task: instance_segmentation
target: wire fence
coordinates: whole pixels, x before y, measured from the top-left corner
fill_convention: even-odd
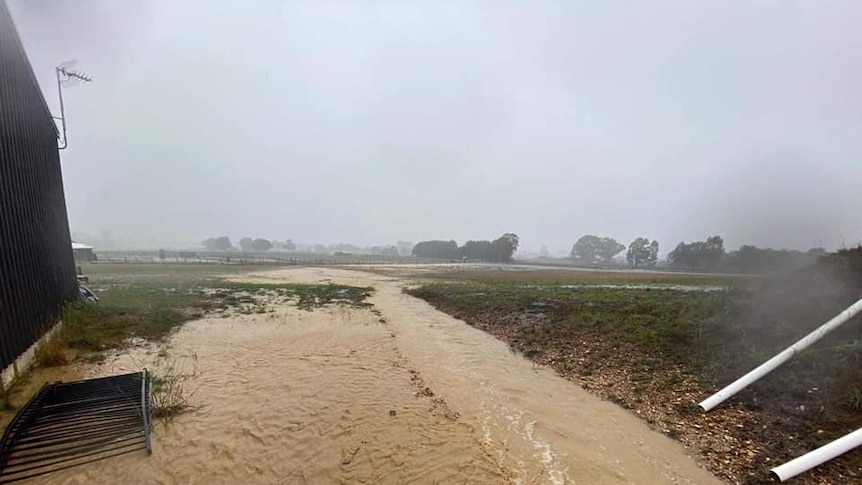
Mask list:
[[[4,369],[53,326],[59,317],[63,304],[75,295],[77,291],[55,126],[18,37],[5,1],[0,0],[0,369]]]
[[[225,251],[98,251],[96,259],[90,264],[219,264],[242,265],[285,265],[308,266],[343,265],[378,265],[440,263],[442,260],[401,256],[385,256],[381,255],[340,253],[332,254],[280,252],[274,251],[261,252]]]

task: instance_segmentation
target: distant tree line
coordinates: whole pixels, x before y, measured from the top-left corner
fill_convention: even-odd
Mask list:
[[[282,242],[260,238],[256,238],[244,237],[238,241],[239,249],[243,251],[248,251],[263,252],[274,248],[279,250],[292,251],[296,250],[296,245],[289,239]],[[204,248],[208,250],[219,251],[226,251],[235,249],[231,242],[230,238],[226,236],[207,238],[201,243]]]
[[[572,247],[569,257],[575,262],[586,265],[626,265],[637,268],[651,268],[661,265],[692,271],[764,272],[796,269],[813,263],[825,252],[823,248],[815,248],[805,251],[764,248],[748,245],[741,246],[738,250],[725,251],[723,237],[716,234],[701,241],[681,242],[668,254],[666,262],[658,261],[659,242],[642,237],[635,238],[627,247],[613,238],[588,234],[579,238]],[[323,253],[366,254],[394,257],[411,255],[423,258],[450,260],[476,260],[492,262],[511,262],[519,244],[519,237],[513,233],[506,233],[494,240],[470,240],[459,246],[455,240],[437,240],[425,241],[415,244],[405,241],[399,241],[394,245],[363,247],[342,243],[327,246],[319,244],[314,246],[304,245],[300,250]],[[237,242],[238,250],[252,252],[264,252],[270,250],[296,251],[298,246],[289,239],[282,241],[245,237]],[[207,238],[201,243],[207,250],[218,251],[236,250],[228,236]]]
[[[719,235],[709,237],[703,241],[697,241],[689,243],[681,242],[668,254],[668,261],[671,267],[690,269],[716,270],[722,261],[725,254],[723,240]]]
[[[232,244],[229,237],[225,236],[220,236],[222,237],[209,238],[203,241],[202,244],[205,248],[209,250],[226,251],[232,249]]]
[[[399,251],[396,246],[389,245],[391,246],[375,246],[364,248],[363,253],[366,254],[377,255],[389,257],[396,257],[400,256]]]
[[[573,246],[569,257],[580,263],[587,264],[612,264],[616,256],[628,248],[611,237],[600,237],[593,235],[584,235]],[[626,253],[626,260],[629,265],[636,267],[654,267],[658,261],[659,245],[657,240],[650,241],[645,238],[639,237],[631,242]]]
[[[585,234],[572,247],[570,258],[579,263],[589,265],[603,265],[624,264],[616,257],[625,250],[625,262],[631,267],[654,267],[662,264],[679,269],[703,271],[763,272],[796,269],[813,263],[825,252],[823,248],[815,248],[807,251],[781,250],[744,245],[736,251],[725,251],[723,238],[718,235],[711,236],[701,241],[681,242],[668,254],[666,263],[658,260],[659,246],[658,241],[639,237],[632,241],[627,248],[612,238]]]
[[[754,271],[759,272],[780,269],[794,269],[803,267],[814,263],[826,253],[824,247],[813,248],[806,251],[764,248],[748,245],[743,245],[738,250],[729,252],[726,257],[726,266],[737,271]]]
[[[506,233],[493,241],[485,240],[470,240],[459,246],[455,240],[446,241],[442,240],[423,241],[416,244],[411,251],[414,256],[424,258],[454,260],[478,260],[492,262],[511,262],[514,254],[517,250],[519,243],[519,237],[513,233]]]
[[[207,238],[201,243],[207,250],[220,251],[239,250],[249,252],[264,252],[269,250],[296,251],[300,249],[291,239],[281,241],[258,238],[244,237],[237,242],[237,247],[233,246],[229,236]],[[388,245],[365,247],[360,247],[345,243],[340,243],[328,246],[319,244],[313,246],[305,245],[301,248],[301,251],[324,253],[365,254],[395,257],[402,255],[409,256],[413,248],[413,243],[404,241],[398,241],[397,245]]]
[[[743,245],[738,250],[726,252],[723,245],[723,239],[718,235],[710,237],[703,241],[697,241],[689,243],[681,242],[668,256],[668,262],[670,266],[683,269],[711,271],[719,270],[745,272],[764,272],[797,269],[812,264],[826,252],[823,248],[813,248],[806,251],[764,248],[760,248],[750,245]]]
[[[250,251],[261,252],[266,251],[272,248],[273,246],[272,242],[266,239],[261,238],[257,238],[253,239],[249,237],[245,237],[240,239],[238,244],[239,244],[241,250],[243,251],[252,252]]]
[[[422,241],[416,244],[412,250],[412,254],[417,257],[425,258],[454,260],[461,258],[457,242],[453,240],[448,241],[438,240],[431,240],[429,241]]]
[[[396,246],[392,245],[388,245],[365,247],[360,247],[352,244],[344,243],[329,245],[317,244],[308,248],[311,252],[333,254],[356,254],[377,255],[391,257],[396,257],[402,254]],[[403,255],[409,255],[409,253]]]

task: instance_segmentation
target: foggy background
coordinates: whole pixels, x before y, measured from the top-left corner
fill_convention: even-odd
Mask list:
[[[862,163],[862,57],[861,4],[848,2],[574,2],[430,1],[279,2],[56,0],[7,0],[50,107],[58,114],[54,66],[72,58],[95,82],[65,90],[70,148],[61,152],[70,222],[73,232],[103,235],[133,247],[191,246],[210,236],[259,237],[308,243],[391,244],[398,240],[495,238],[507,230],[520,235],[522,251],[566,251],[583,233],[611,236],[626,244],[639,235],[661,241],[663,255],[679,242],[720,234],[731,249],[741,244],[794,248],[852,246],[862,241]]]

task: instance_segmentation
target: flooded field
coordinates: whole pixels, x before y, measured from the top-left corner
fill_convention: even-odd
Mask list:
[[[271,312],[202,319],[185,324],[163,348],[144,345],[84,370],[85,375],[113,374],[146,366],[185,371],[193,410],[155,428],[154,455],[133,454],[54,474],[39,482],[52,484],[115,483],[393,483],[720,483],[690,458],[680,444],[648,428],[641,420],[609,402],[602,401],[553,373],[512,353],[507,345],[401,292],[404,282],[394,277],[342,270],[306,268],[233,276],[245,283],[332,283],[375,287],[371,308],[332,306],[306,311],[286,304]]]

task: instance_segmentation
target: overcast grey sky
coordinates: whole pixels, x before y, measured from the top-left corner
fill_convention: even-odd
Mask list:
[[[721,233],[727,246],[834,247],[862,242],[862,28],[862,2],[816,1],[460,1],[214,1],[7,0],[50,106],[57,107],[52,67],[73,58],[96,82],[66,90],[70,148],[61,152],[72,231],[111,234],[138,243],[193,243],[211,235],[252,236],[310,242],[393,243],[398,240],[494,238],[509,230],[520,235],[524,249],[567,249],[582,234],[608,235],[626,243],[637,236],[660,239],[664,254],[679,242]]]

